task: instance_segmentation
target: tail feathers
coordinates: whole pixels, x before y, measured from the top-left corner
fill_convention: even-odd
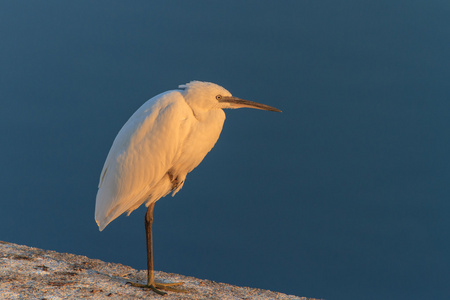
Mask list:
[[[158,184],[151,189],[151,193],[146,190],[131,198],[123,201],[110,201],[110,195],[105,195],[101,194],[101,189],[97,192],[95,219],[100,231],[101,231],[111,222],[125,212],[129,215],[136,209],[145,202],[147,207],[154,202],[165,196],[172,191],[172,183],[167,173],[159,182]],[[182,185],[174,191],[174,193],[181,189]],[[118,203],[112,207],[110,207],[112,203]],[[107,201],[104,201],[106,197]]]

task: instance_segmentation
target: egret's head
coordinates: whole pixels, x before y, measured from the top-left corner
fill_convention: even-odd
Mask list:
[[[207,82],[196,81],[192,81],[184,85],[180,85],[179,88],[184,88],[183,96],[194,111],[200,110],[221,109],[232,109],[245,107],[280,112],[280,110],[270,106],[238,98],[231,95],[231,93],[224,88],[216,84]]]

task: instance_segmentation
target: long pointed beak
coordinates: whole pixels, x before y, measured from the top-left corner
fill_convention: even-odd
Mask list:
[[[241,99],[236,97],[228,96],[224,96],[218,101],[220,102],[229,103],[231,107],[229,108],[240,108],[245,107],[258,109],[263,110],[278,112],[282,111],[278,109],[267,105],[247,100]]]

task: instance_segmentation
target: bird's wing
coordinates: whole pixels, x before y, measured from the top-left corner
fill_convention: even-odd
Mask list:
[[[100,177],[99,188],[96,200],[95,218],[100,230],[104,229],[110,222],[127,210],[131,211],[135,209],[147,199],[155,191],[156,200],[170,192],[172,186],[156,186],[165,177],[172,166],[173,162],[179,155],[181,146],[189,131],[191,119],[193,115],[192,111],[178,91],[171,91],[159,95],[149,100],[136,111],[119,132],[114,141],[106,160]]]

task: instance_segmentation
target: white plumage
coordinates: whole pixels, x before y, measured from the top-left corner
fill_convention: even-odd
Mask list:
[[[173,191],[173,195],[182,188],[186,175],[196,167],[213,147],[218,139],[225,119],[225,114],[221,108],[228,106],[222,105],[215,99],[215,95],[232,96],[226,89],[214,84],[195,81],[183,86],[184,90],[174,90],[157,95],[146,102],[132,115],[119,132],[113,143],[101,173],[96,202],[95,218],[100,230],[104,229],[109,223],[126,211],[130,213],[145,202],[147,206]],[[196,99],[203,98],[205,94],[211,94],[215,103],[210,100],[209,110],[194,104],[189,104],[187,99],[192,98]]]
[[[146,285],[131,283],[135,286],[150,288],[158,294],[166,294],[159,289],[172,289],[173,284],[164,284],[155,282],[153,267],[152,230],[154,202],[172,192],[174,196],[182,187],[187,174],[197,166],[217,142],[225,120],[224,108],[248,107],[279,112],[276,108],[254,102],[233,97],[226,89],[213,83],[193,81],[185,85],[181,85],[179,90],[170,91],[157,95],[146,102],[132,115],[119,132],[115,139],[107,157],[100,177],[99,188],[96,199],[95,218],[101,232],[113,220],[125,212],[130,213],[144,203],[148,207],[145,219],[147,247],[147,259],[148,279]]]

